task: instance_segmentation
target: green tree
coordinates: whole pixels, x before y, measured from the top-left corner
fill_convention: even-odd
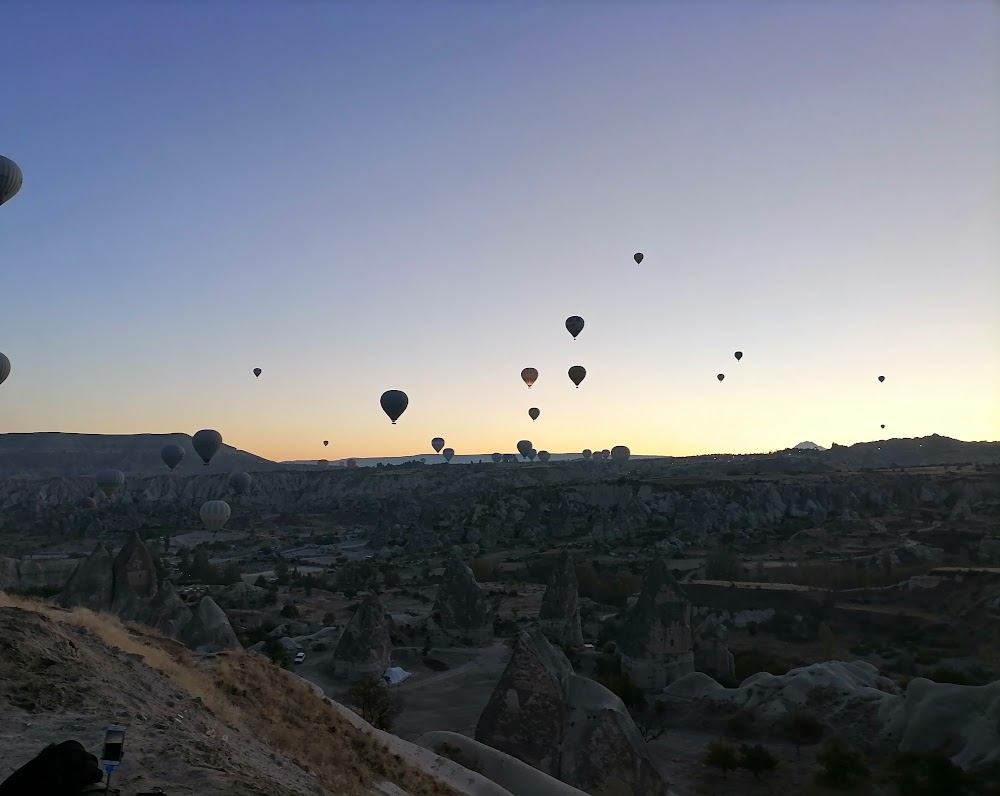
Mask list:
[[[704,764],[721,770],[724,778],[728,778],[728,773],[739,766],[739,758],[736,748],[724,741],[716,740],[708,743],[703,760]]]
[[[829,661],[834,660],[836,639],[830,625],[826,622],[822,622],[819,626],[818,632],[821,657],[823,661]]]
[[[276,665],[282,668],[289,669],[291,665],[286,651],[277,639],[269,639],[264,643],[263,653]]]
[[[811,745],[816,743],[823,737],[825,727],[815,714],[810,711],[802,709],[794,712],[787,718],[786,733],[789,739],[795,744],[797,756],[802,745]]]
[[[275,564],[274,571],[278,584],[282,586],[287,586],[290,580],[290,576],[288,564],[284,560],[280,560]]]
[[[280,613],[282,617],[290,619],[298,619],[300,614],[298,609],[293,603],[288,603],[283,606]]]
[[[850,789],[857,785],[860,781],[869,777],[871,772],[862,755],[841,739],[832,739],[826,743],[821,751],[817,756],[817,761],[822,767],[818,777],[822,783],[840,789]]]
[[[376,728],[391,733],[393,723],[401,711],[401,704],[396,693],[381,679],[366,673],[352,685],[347,694],[347,704],[367,722]]]
[[[740,749],[739,767],[748,769],[753,775],[755,780],[759,780],[762,773],[770,773],[778,767],[778,760],[769,750],[758,744],[753,745],[741,744]]]

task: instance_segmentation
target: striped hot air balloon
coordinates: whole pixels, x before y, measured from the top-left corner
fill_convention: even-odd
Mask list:
[[[206,502],[201,506],[200,515],[202,521],[208,530],[216,532],[222,529],[231,516],[231,508],[227,502],[220,500],[212,500]]]
[[[97,485],[102,492],[109,498],[123,486],[125,481],[125,476],[122,471],[114,469],[103,469],[97,473],[96,478]]]
[[[23,175],[20,169],[15,162],[4,156],[0,155],[0,206],[8,201],[18,193],[23,183]]]
[[[0,351],[0,384],[2,384],[8,377],[11,371],[11,364],[9,358]]]

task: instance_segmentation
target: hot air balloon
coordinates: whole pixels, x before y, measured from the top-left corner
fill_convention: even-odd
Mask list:
[[[408,397],[404,392],[397,390],[388,390],[381,395],[380,404],[383,410],[394,425],[407,408],[408,404]]]
[[[636,252],[633,257],[636,263],[639,264],[642,262],[644,256],[641,252]]]
[[[208,530],[216,532],[222,529],[231,516],[231,508],[225,501],[219,500],[212,500],[206,502],[201,506],[200,515],[202,521]]]
[[[520,440],[517,444],[517,449],[520,454],[523,458],[527,459],[530,452],[532,448],[532,443],[528,440]]]
[[[23,176],[21,171],[15,162],[4,156],[0,155],[0,205],[5,203],[18,193],[23,183]]]
[[[440,453],[444,447],[445,443],[444,439],[440,437],[436,437],[432,439],[431,444],[435,452]]]
[[[725,375],[720,373],[717,376],[718,381],[721,382],[724,380],[725,376]]]
[[[534,368],[528,367],[521,370],[521,377],[529,389],[536,381],[538,377],[538,371]]]
[[[586,369],[578,365],[570,368],[568,372],[569,377],[576,386],[578,388],[586,376]]]
[[[177,444],[167,444],[161,448],[161,458],[171,471],[181,462],[185,455],[185,449],[181,446]]]
[[[506,463],[510,463],[516,460],[516,455],[512,454],[503,454],[503,461]]]
[[[494,452],[491,457],[493,462],[495,463],[499,463],[501,462],[503,457],[501,456],[503,455],[498,452]]]
[[[734,354],[736,360],[739,361],[742,359],[743,355],[744,354],[740,351],[736,351]]]
[[[585,323],[582,317],[578,316],[570,316],[565,322],[566,329],[572,336],[574,341],[583,329],[585,324]]]
[[[610,456],[613,461],[618,464],[624,464],[630,459],[630,451],[628,447],[619,445],[611,449]]]
[[[880,375],[877,380],[881,383],[885,381],[885,377],[884,375]]]
[[[82,510],[92,510],[97,508],[97,502],[93,497],[87,496],[83,496],[76,501],[76,507]]]
[[[883,429],[885,428],[885,425],[883,424],[882,423],[880,427]]]
[[[245,472],[234,472],[229,477],[228,481],[231,488],[238,494],[243,494],[250,488],[252,481],[251,476]]]
[[[257,367],[252,370],[256,378],[260,376],[262,371],[261,368]]]
[[[455,453],[454,449],[449,447],[444,449],[441,453],[447,462],[450,462]]]
[[[600,452],[601,458],[603,460],[607,460],[610,456],[610,450],[608,449],[604,449]]]
[[[109,498],[123,486],[125,481],[125,476],[122,471],[114,469],[105,469],[98,472],[96,478],[97,485],[102,492]]]
[[[324,440],[323,443],[324,447],[329,445],[329,440]]]
[[[322,470],[327,469],[329,465],[329,461],[325,459],[318,459],[317,462],[317,469]]]
[[[551,455],[548,451],[542,450],[544,451],[539,451],[537,455],[539,460],[543,463],[547,463],[550,459]]]
[[[593,454],[592,453],[591,449],[584,449],[582,452],[582,456],[584,460],[590,460]]]
[[[345,463],[348,469],[356,469],[358,465],[354,458],[348,458]]]
[[[536,458],[537,454],[537,450],[533,448],[529,451],[528,456],[529,461],[533,461]]]
[[[2,384],[8,377],[11,371],[11,364],[9,358],[1,352],[0,354],[0,384]]]
[[[223,439],[221,434],[214,430],[204,429],[199,431],[193,436],[192,441],[193,446],[196,452],[202,459],[206,467],[208,465],[212,457],[216,454],[223,444]]]
[[[529,416],[534,422],[540,415],[540,410],[537,408],[530,408],[528,411]]]

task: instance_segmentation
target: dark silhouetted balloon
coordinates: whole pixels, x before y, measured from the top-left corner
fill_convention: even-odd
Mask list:
[[[630,451],[628,447],[624,446],[616,446],[610,450],[610,456],[613,461],[618,464],[624,464],[630,459]]]
[[[885,427],[885,425],[883,424],[881,424],[881,428],[884,429]]]
[[[2,384],[8,377],[11,371],[11,364],[9,358],[1,352],[0,354],[0,384]]]
[[[538,371],[534,368],[528,367],[521,370],[521,377],[529,389],[535,383],[538,378]]]
[[[250,488],[252,481],[250,474],[243,472],[234,472],[229,477],[229,486],[238,494],[243,494]]]
[[[494,452],[491,457],[493,462],[495,463],[499,463],[501,462],[503,457],[501,456],[503,455],[498,452]]]
[[[185,449],[181,446],[177,444],[167,444],[161,448],[161,458],[171,471],[182,461],[185,455]]]
[[[207,466],[212,458],[220,449],[223,443],[223,439],[221,434],[214,430],[204,429],[199,431],[193,436],[192,441],[193,446],[196,452],[202,459],[205,466]]]
[[[582,452],[583,459],[586,460],[590,460],[592,457],[592,453],[591,449],[584,449]]]
[[[356,469],[358,465],[355,459],[351,458],[346,460],[346,465],[348,469]]]
[[[397,390],[388,390],[382,394],[380,401],[381,407],[394,425],[407,408],[408,404],[408,397],[404,392]]]
[[[584,327],[585,323],[582,317],[578,316],[570,316],[565,322],[566,328],[575,340],[579,334],[580,334]]]
[[[317,468],[321,470],[326,470],[329,465],[329,461],[325,459],[319,459],[317,462]]]
[[[114,469],[105,469],[98,472],[96,476],[97,487],[109,498],[123,486],[125,481],[125,476],[122,471]]]
[[[721,382],[724,380],[725,376],[725,375],[720,373],[717,376],[718,381]]]
[[[0,155],[0,205],[5,203],[18,193],[23,183],[23,176],[21,171],[15,162],[4,156]]]
[[[878,377],[878,380],[880,383],[885,381],[885,377],[884,375]]]
[[[324,440],[323,443],[324,446],[328,446],[329,444],[329,440]]]
[[[532,461],[536,458],[537,454],[537,450],[533,448],[529,451],[527,458]]]
[[[645,256],[641,253],[635,253],[634,255],[634,259],[637,264],[641,264],[642,261],[644,257]]]
[[[547,463],[550,459],[551,455],[548,451],[542,450],[544,451],[539,451],[537,455],[539,460],[543,463]]]
[[[737,361],[741,360],[744,354],[740,351],[735,351],[734,355]]]
[[[445,459],[449,463],[455,454],[455,450],[449,447],[440,452]]]
[[[206,502],[201,506],[200,515],[202,521],[208,530],[215,532],[221,530],[231,516],[231,510],[229,505],[225,501],[219,500],[212,500]]]
[[[520,440],[517,444],[517,449],[523,458],[527,458],[532,448],[532,443],[528,440]]]
[[[540,415],[540,410],[537,408],[530,408],[528,411],[529,416],[533,421],[537,419]]]
[[[432,439],[431,444],[435,452],[441,453],[445,445],[445,440],[440,437],[436,437]]]
[[[83,496],[76,501],[76,507],[82,510],[91,510],[97,508],[97,502],[93,497],[87,496]]]
[[[578,365],[569,368],[568,374],[570,379],[576,386],[578,388],[586,376],[586,371],[584,367]]]
[[[253,369],[253,372],[256,378],[260,376],[262,371],[261,368],[258,367]]]

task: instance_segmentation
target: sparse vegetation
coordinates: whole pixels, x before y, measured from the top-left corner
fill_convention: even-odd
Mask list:
[[[724,778],[728,777],[729,772],[739,767],[740,759],[736,747],[724,741],[716,740],[709,743],[706,749],[703,759],[703,764],[719,769],[722,773]]]
[[[386,685],[384,681],[372,675],[365,674],[350,686],[347,696],[347,703],[364,719],[378,729],[391,731],[393,723],[401,710],[401,704],[396,693]]]
[[[752,745],[742,744],[739,748],[739,766],[751,772],[755,780],[759,780],[762,774],[773,772],[778,766],[779,761],[769,750],[758,744]]]
[[[817,778],[822,784],[839,789],[850,789],[871,776],[871,772],[863,756],[843,740],[833,739],[826,743],[821,751],[817,756],[817,762],[822,766]]]

